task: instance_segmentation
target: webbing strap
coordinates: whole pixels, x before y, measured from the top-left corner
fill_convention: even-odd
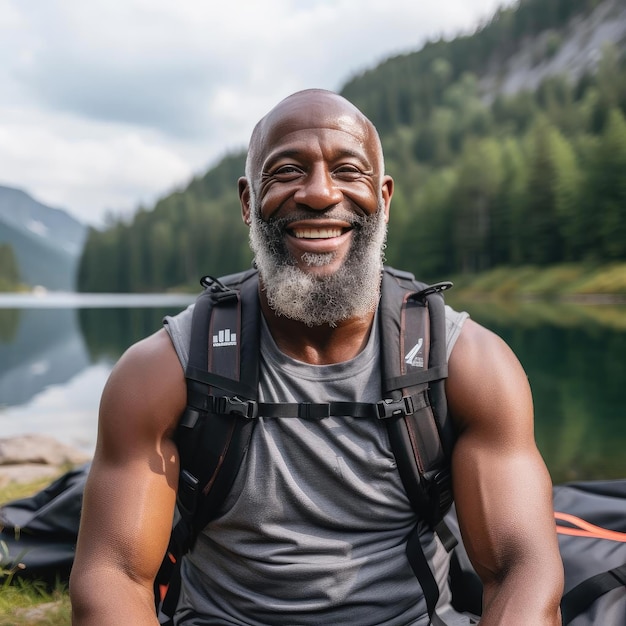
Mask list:
[[[447,378],[448,374],[448,368],[447,363],[421,371],[415,371],[396,377],[385,379],[385,387],[389,389],[399,389],[414,386]]]
[[[606,593],[621,586],[626,586],[626,564],[591,577],[583,581],[566,593],[563,597],[561,602],[562,622],[564,626],[568,624],[577,616],[586,610],[593,602]]]
[[[231,379],[220,375],[213,372],[209,372],[189,365],[186,370],[186,379],[221,389],[223,391],[233,395],[249,398],[255,397],[257,393],[256,389],[248,386],[240,381]]]
[[[409,562],[414,574],[421,585],[427,607],[428,614],[430,618],[430,624],[433,626],[446,626],[445,622],[442,620],[436,612],[436,607],[439,597],[439,588],[426,557],[419,537],[418,526],[416,525],[410,535],[406,547],[406,551]]]
[[[222,397],[206,396],[203,400],[204,404],[202,408],[216,414],[225,415],[238,415],[248,418],[255,418],[259,417],[274,418],[322,419],[330,417],[341,417],[348,416],[354,418],[385,419],[402,415],[410,415],[430,405],[426,393],[422,392],[408,396],[404,396],[398,400],[386,399],[376,403],[372,403],[337,401],[322,403],[305,402],[297,403],[283,403],[257,402],[236,397]]]

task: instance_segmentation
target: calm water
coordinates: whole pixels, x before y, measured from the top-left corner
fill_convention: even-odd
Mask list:
[[[626,477],[626,306],[582,306],[535,303],[501,306],[453,302],[456,307],[468,310],[473,318],[500,334],[514,349],[528,373],[535,399],[537,441],[555,482],[577,479]],[[0,433],[2,437],[30,432],[45,433],[90,453],[95,445],[98,402],[103,386],[113,364],[128,345],[160,328],[163,315],[177,312],[186,306],[188,299],[100,297],[96,300],[72,297],[63,299],[0,300]]]

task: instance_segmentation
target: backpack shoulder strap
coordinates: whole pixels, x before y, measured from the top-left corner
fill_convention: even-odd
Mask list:
[[[259,339],[258,281],[256,272],[252,270],[218,280],[208,277],[202,279],[204,290],[197,300],[193,311],[189,358],[185,374],[187,383],[187,405],[179,421],[174,437],[178,448],[180,464],[177,504],[177,518],[173,527],[167,552],[155,580],[155,605],[161,624],[171,624],[180,590],[180,559],[192,546],[198,534],[216,513],[229,491],[248,447],[254,422],[246,412],[255,405],[257,394]]]
[[[451,282],[428,286],[414,280],[411,274],[387,268],[383,276],[381,299],[383,398],[393,398],[393,404],[403,405],[403,410],[394,411],[385,421],[398,468],[405,490],[414,509],[439,535],[447,549],[451,549],[456,541],[443,521],[443,516],[452,504],[450,459],[454,436],[451,422],[448,416],[444,385],[447,374],[445,311],[441,292],[451,287]],[[417,524],[408,537],[406,549],[408,561],[423,590],[431,625],[444,626],[444,622],[436,611],[439,595],[439,586],[422,548]]]
[[[383,356],[383,393],[385,398],[390,397],[402,400],[409,410],[390,417],[386,422],[391,444],[405,489],[415,510],[435,529],[452,503],[451,483],[449,467],[454,438],[453,425],[448,415],[445,391],[447,372],[445,314],[442,292],[452,286],[449,282],[428,286],[414,280],[412,275],[388,268],[383,277],[380,321],[382,326]]]
[[[253,406],[257,396],[259,339],[258,285],[256,272],[247,272],[226,283],[209,277],[202,280],[206,288],[196,303],[193,314],[189,362],[186,370],[187,388],[187,407],[179,422],[175,438],[180,456],[180,473],[178,507],[182,516],[188,518],[194,538],[213,516],[228,493],[249,443],[253,421],[248,419],[248,407]]]

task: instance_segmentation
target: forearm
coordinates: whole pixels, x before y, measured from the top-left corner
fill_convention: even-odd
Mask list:
[[[70,594],[72,606],[72,626],[118,626],[122,624],[133,624],[133,626],[158,626],[155,609],[153,592],[149,585],[131,580],[126,574],[119,570],[86,571],[73,571],[70,582]]]

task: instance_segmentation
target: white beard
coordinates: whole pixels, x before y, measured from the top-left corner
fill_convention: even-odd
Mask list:
[[[268,222],[262,220],[253,198],[251,198],[252,211],[250,233],[250,242],[269,306],[278,315],[302,322],[308,326],[328,325],[333,326],[346,319],[364,316],[374,312],[379,302],[381,275],[387,229],[383,202],[380,198],[377,214],[366,217],[355,216],[351,212],[338,210],[326,215],[349,222],[353,226],[351,246],[345,261],[335,273],[329,276],[317,277],[306,272],[299,268],[287,250],[284,241],[286,225],[295,219],[311,218],[311,212]],[[301,260],[310,267],[322,267],[332,262],[335,253],[315,254],[304,253]]]

